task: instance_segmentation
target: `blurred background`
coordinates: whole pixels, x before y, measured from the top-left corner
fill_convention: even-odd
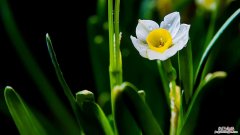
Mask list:
[[[80,90],[87,89],[94,92],[96,100],[103,108],[106,114],[110,114],[109,94],[108,59],[107,1],[103,0],[73,1],[37,0],[33,1],[27,0],[16,1],[12,0],[8,0],[8,4],[18,29],[39,68],[46,77],[48,82],[51,84],[58,96],[71,114],[72,112],[70,106],[58,81],[52,64],[49,56],[45,40],[46,33],[49,33],[61,68],[66,80],[74,94]],[[219,2],[221,3],[217,11],[213,11],[207,7],[198,4],[193,0],[140,0],[132,0],[124,1],[122,0],[120,14],[120,29],[123,33],[121,47],[123,59],[123,70],[124,80],[132,83],[140,89],[144,89],[147,95],[146,100],[160,124],[164,127],[164,131],[167,132],[169,127],[169,112],[159,76],[158,74],[156,62],[144,59],[140,56],[131,43],[129,36],[131,35],[135,36],[135,30],[138,19],[151,19],[160,22],[165,15],[173,11],[179,11],[182,17],[181,22],[191,24],[190,36],[192,43],[194,59],[199,60],[199,51],[206,40],[208,40],[206,36],[211,24],[211,16],[216,12],[216,20],[213,24],[213,34],[217,31],[230,15],[240,7],[239,0]],[[239,100],[240,64],[240,16],[231,24],[220,38],[211,52],[210,56],[212,61],[208,69],[211,72],[222,70],[227,72],[228,76],[225,80],[211,86],[203,96],[199,108],[199,117],[195,131],[195,134],[212,134],[220,126],[228,126],[237,128],[240,122]],[[13,40],[10,36],[12,31],[6,30],[6,21],[3,20],[6,13],[4,8],[1,4],[0,37],[0,126],[0,131],[11,128],[13,130],[8,130],[8,134],[18,134],[17,129],[7,109],[4,99],[3,91],[6,86],[12,86],[26,102],[29,106],[49,119],[55,124],[58,124],[54,119],[45,99],[41,93],[42,89],[37,86],[32,74],[28,70],[24,61],[17,52]]]

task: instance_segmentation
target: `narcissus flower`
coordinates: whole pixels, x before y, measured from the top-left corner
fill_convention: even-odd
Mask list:
[[[151,20],[139,20],[136,29],[136,37],[130,36],[132,37],[130,37],[134,46],[142,57],[147,58],[151,60],[161,60],[163,61],[167,59],[176,54],[176,52],[180,50],[184,47],[185,47],[188,41],[189,37],[189,33],[190,25],[184,24],[180,24],[180,17],[179,12],[173,12],[164,17],[164,19],[161,23],[160,26],[155,22]]]
[[[216,10],[217,4],[217,0],[196,0],[197,5],[201,7],[202,7],[207,10],[212,11]]]

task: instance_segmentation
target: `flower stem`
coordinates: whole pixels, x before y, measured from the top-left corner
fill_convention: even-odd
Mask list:
[[[110,60],[109,73],[110,77],[110,81],[111,91],[116,85],[120,85],[122,82],[122,63],[121,59],[120,46],[119,21],[119,20],[120,0],[115,0],[114,19],[114,26],[113,23],[113,2],[112,0],[108,0],[108,14],[109,32],[109,46]]]
[[[115,113],[114,115],[115,110],[114,109],[113,94],[112,92],[115,86],[122,84],[122,62],[120,48],[120,42],[119,23],[119,18],[120,4],[120,0],[115,0],[114,19],[114,26],[113,23],[113,0],[108,0],[108,16],[109,34],[109,49],[110,61],[109,68],[110,84],[112,99],[112,114],[115,118]],[[114,123],[115,127],[116,129],[116,123]],[[114,131],[117,132],[117,130]]]
[[[167,74],[168,80],[171,82],[176,80],[177,76],[175,68],[173,67],[170,59],[166,59],[168,60],[163,61],[163,67],[165,70]]]
[[[109,66],[110,70],[112,66],[111,66],[113,62],[113,51],[114,53],[113,49],[114,51],[113,45],[114,47],[113,36],[114,31],[113,24],[113,11],[112,13],[113,8],[113,4],[112,0],[108,0],[108,19],[109,35],[109,47],[110,63],[110,68]]]
[[[168,79],[170,83],[169,87],[170,87],[169,97],[170,101],[170,109],[171,113],[170,124],[170,130],[169,134],[172,135],[176,135],[177,132],[179,111],[180,101],[180,90],[178,86],[176,84],[176,80],[177,76],[175,68],[173,67],[170,59],[167,59],[167,60],[163,62],[163,66],[167,74]]]
[[[170,106],[170,101],[169,96],[170,88],[169,90],[168,80],[166,80],[167,76],[164,70],[163,64],[159,59],[157,62],[159,73],[163,87],[165,96],[166,96],[166,101],[167,99],[168,106]]]
[[[175,81],[172,81],[171,84],[172,85],[170,89],[170,103],[171,103],[170,107],[171,111],[170,126],[170,135],[176,135],[177,132],[178,122],[179,107],[178,106],[177,108],[178,104],[177,102],[180,101],[176,98],[180,97],[176,94],[178,94],[177,90],[176,83]]]

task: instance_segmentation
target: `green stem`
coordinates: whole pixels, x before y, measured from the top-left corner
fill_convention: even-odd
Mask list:
[[[176,88],[176,84],[175,80],[173,81],[171,81],[172,87],[170,90],[170,98],[171,106],[170,104],[171,111],[170,126],[170,135],[176,135],[177,131],[178,123],[178,118],[179,110],[177,106],[177,97],[180,95],[177,95]]]
[[[164,70],[162,62],[159,60],[157,62],[159,73],[163,87],[165,96],[166,96],[166,99],[169,106],[170,106],[169,91],[170,91],[169,88],[168,84],[168,80],[166,80],[167,77]]]
[[[111,70],[113,61],[113,53],[114,51],[113,48],[114,50],[113,45],[114,47],[113,36],[114,31],[113,24],[113,11],[112,13],[113,8],[113,4],[112,0],[108,0],[108,18],[109,34],[109,49],[110,61],[110,65],[109,69],[110,68],[109,70]]]
[[[170,59],[166,59],[168,60],[163,61],[163,66],[167,74],[168,78],[170,82],[173,81],[175,81],[177,76],[175,68],[173,67]]]
[[[178,124],[177,126],[178,122],[178,117],[179,111],[175,110],[177,111],[171,110],[171,114],[170,125],[170,133],[168,134],[172,135],[176,135],[177,131],[177,128]]]
[[[113,4],[112,0],[109,0],[108,3],[108,11],[109,29],[109,42],[110,60],[109,72],[110,76],[110,81],[111,91],[116,85],[120,85],[122,82],[122,64],[120,50],[120,46],[119,29],[119,14],[120,4],[120,0],[116,0],[115,2],[114,17],[114,27],[113,24],[113,14],[112,10],[113,8]],[[115,31],[115,36],[114,34]]]
[[[170,86],[170,91],[169,95],[170,103],[171,116],[170,121],[170,135],[176,135],[177,131],[178,123],[179,105],[179,104],[180,92],[177,92],[176,80],[177,76],[175,68],[173,67],[170,59],[167,59],[167,60],[163,62],[163,66],[167,74],[168,80],[169,78]]]
[[[109,69],[110,83],[111,91],[113,90],[115,86],[122,84],[122,63],[120,49],[120,43],[119,22],[119,18],[120,4],[120,0],[115,0],[114,18],[114,22],[115,24],[113,26],[113,0],[108,0],[108,14],[109,32],[109,50],[110,60]],[[114,105],[112,101],[112,110],[114,107]],[[115,115],[113,109],[113,116]],[[115,125],[117,124],[115,123],[114,123]],[[115,36],[114,34],[115,31]]]
[[[119,30],[119,20],[120,4],[120,0],[115,0],[115,5],[114,16],[114,20],[115,36],[115,41],[114,48],[114,52],[116,59],[115,57],[116,62],[115,60],[116,63],[114,63],[116,67],[120,66],[118,62],[120,61],[118,61],[120,57],[119,54],[120,56],[120,45]]]

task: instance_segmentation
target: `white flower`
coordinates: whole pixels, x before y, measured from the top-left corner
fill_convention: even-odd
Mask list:
[[[189,33],[190,25],[184,24],[180,24],[180,17],[179,12],[173,12],[164,17],[164,19],[161,23],[160,26],[155,22],[151,20],[139,20],[136,29],[136,34],[137,38],[132,36],[130,37],[134,46],[139,52],[139,53],[142,57],[147,58],[151,60],[156,60],[156,59],[164,61],[165,60],[176,54],[176,52],[180,50],[184,47],[185,47],[188,41],[189,37]]]

